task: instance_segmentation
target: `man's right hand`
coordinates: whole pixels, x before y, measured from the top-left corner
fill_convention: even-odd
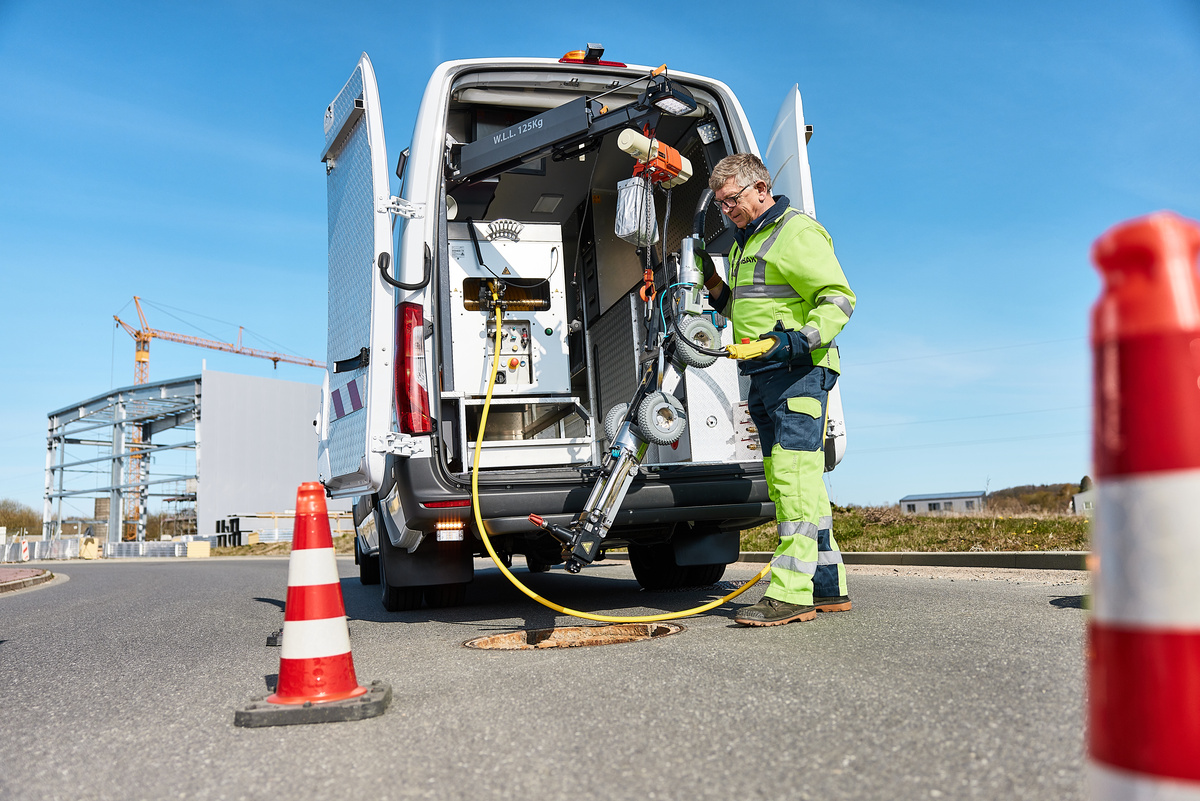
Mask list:
[[[698,250],[695,255],[700,264],[700,268],[702,272],[705,285],[708,286],[711,279],[717,275],[715,264],[711,256],[706,252],[702,250]]]

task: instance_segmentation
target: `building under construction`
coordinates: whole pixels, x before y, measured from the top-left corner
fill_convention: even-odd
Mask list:
[[[144,539],[151,505],[159,511],[163,534],[216,533],[217,522],[231,516],[282,513],[294,508],[297,486],[317,477],[316,437],[313,425],[319,409],[321,388],[317,385],[204,370],[199,376],[128,385],[49,413],[43,522],[46,536],[89,534],[108,541]]]

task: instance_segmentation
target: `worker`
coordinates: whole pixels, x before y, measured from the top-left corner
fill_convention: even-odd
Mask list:
[[[828,394],[839,376],[839,358],[834,339],[850,318],[857,300],[834,253],[831,237],[817,221],[791,207],[787,196],[771,194],[771,174],[754,154],[735,154],[719,161],[709,179],[715,203],[738,229],[729,256],[729,283],[725,282],[707,257],[701,261],[712,307],[732,321],[734,341],[771,340],[771,347],[757,359],[739,361],[739,370],[750,378],[748,407],[761,441],[764,468],[771,500],[775,503],[779,543],[772,559],[771,583],[761,601],[738,611],[734,621],[747,626],[770,626],[815,619],[817,612],[847,611],[851,608],[844,565],[833,534],[831,507],[823,480],[825,457],[823,444]]]

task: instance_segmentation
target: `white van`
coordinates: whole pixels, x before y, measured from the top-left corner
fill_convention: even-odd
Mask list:
[[[602,47],[592,46],[559,59],[473,59],[444,63],[433,72],[420,105],[410,146],[389,164],[375,75],[366,53],[325,113],[325,162],[329,196],[328,369],[318,430],[321,479],[331,497],[355,497],[356,559],[363,584],[380,583],[387,610],[460,604],[483,545],[472,512],[471,475],[481,414],[493,370],[494,390],[479,461],[479,513],[502,560],[519,553],[532,573],[563,563],[573,571],[613,548],[626,548],[639,583],[652,590],[713,583],[738,556],[740,530],[774,520],[756,435],[745,408],[745,386],[732,359],[717,359],[704,369],[679,366],[665,385],[662,334],[674,324],[670,297],[681,282],[677,253],[692,242],[710,255],[723,275],[734,228],[709,201],[707,178],[715,162],[734,152],[760,152],[739,102],[728,87],[714,79],[604,60]],[[626,409],[655,365],[668,417],[687,421],[673,439],[645,442],[589,558],[573,558],[559,533],[577,523],[597,482],[607,480],[622,419],[636,427],[638,410]],[[691,178],[651,183],[657,244],[640,248],[617,236],[618,184],[630,178],[639,162],[617,143],[626,129],[647,136],[690,166]],[[787,94],[762,156],[791,205],[815,217],[800,96],[794,86]],[[830,398],[826,451],[827,470],[839,462],[846,442],[837,388]],[[720,347],[731,339],[727,322],[709,310],[704,316]],[[495,357],[496,318],[491,290],[502,287],[501,354]],[[644,292],[650,277],[658,294]]]

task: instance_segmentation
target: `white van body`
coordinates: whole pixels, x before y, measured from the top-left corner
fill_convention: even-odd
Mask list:
[[[332,497],[356,497],[357,555],[364,583],[380,582],[388,609],[459,603],[482,545],[471,514],[470,479],[477,428],[491,369],[499,373],[480,456],[480,513],[503,557],[522,554],[534,572],[558,563],[554,541],[529,523],[530,512],[563,524],[578,513],[606,452],[605,416],[637,389],[649,328],[664,311],[638,297],[648,256],[615,235],[616,183],[630,177],[634,162],[608,134],[507,162],[496,175],[464,175],[465,163],[481,163],[523,141],[553,141],[548,129],[571,131],[579,99],[603,95],[604,110],[633,114],[652,67],[545,59],[477,59],[447,62],[433,71],[417,114],[411,144],[398,161],[399,187],[394,192],[374,71],[366,53],[325,113],[325,152],[329,198],[328,370],[318,431],[321,480]],[[737,555],[739,530],[774,519],[754,430],[745,409],[746,381],[728,358],[708,368],[687,368],[663,385],[686,406],[687,430],[673,447],[650,445],[604,548],[628,547],[638,579],[649,588],[712,582]],[[691,160],[692,179],[654,197],[661,238],[652,255],[657,286],[667,292],[666,256],[697,226],[722,275],[733,231],[716,210],[696,209],[714,163],[729,152],[760,152],[738,100],[723,82],[674,71],[668,77],[695,98],[695,111],[656,119],[656,136]],[[815,219],[800,92],[794,86],[785,97],[762,158],[775,176],[775,192]],[[827,470],[839,463],[846,443],[839,390],[835,385],[828,405]],[[495,322],[478,293],[495,278],[508,286],[499,360],[494,355]],[[731,326],[710,312],[724,345],[730,342]]]

